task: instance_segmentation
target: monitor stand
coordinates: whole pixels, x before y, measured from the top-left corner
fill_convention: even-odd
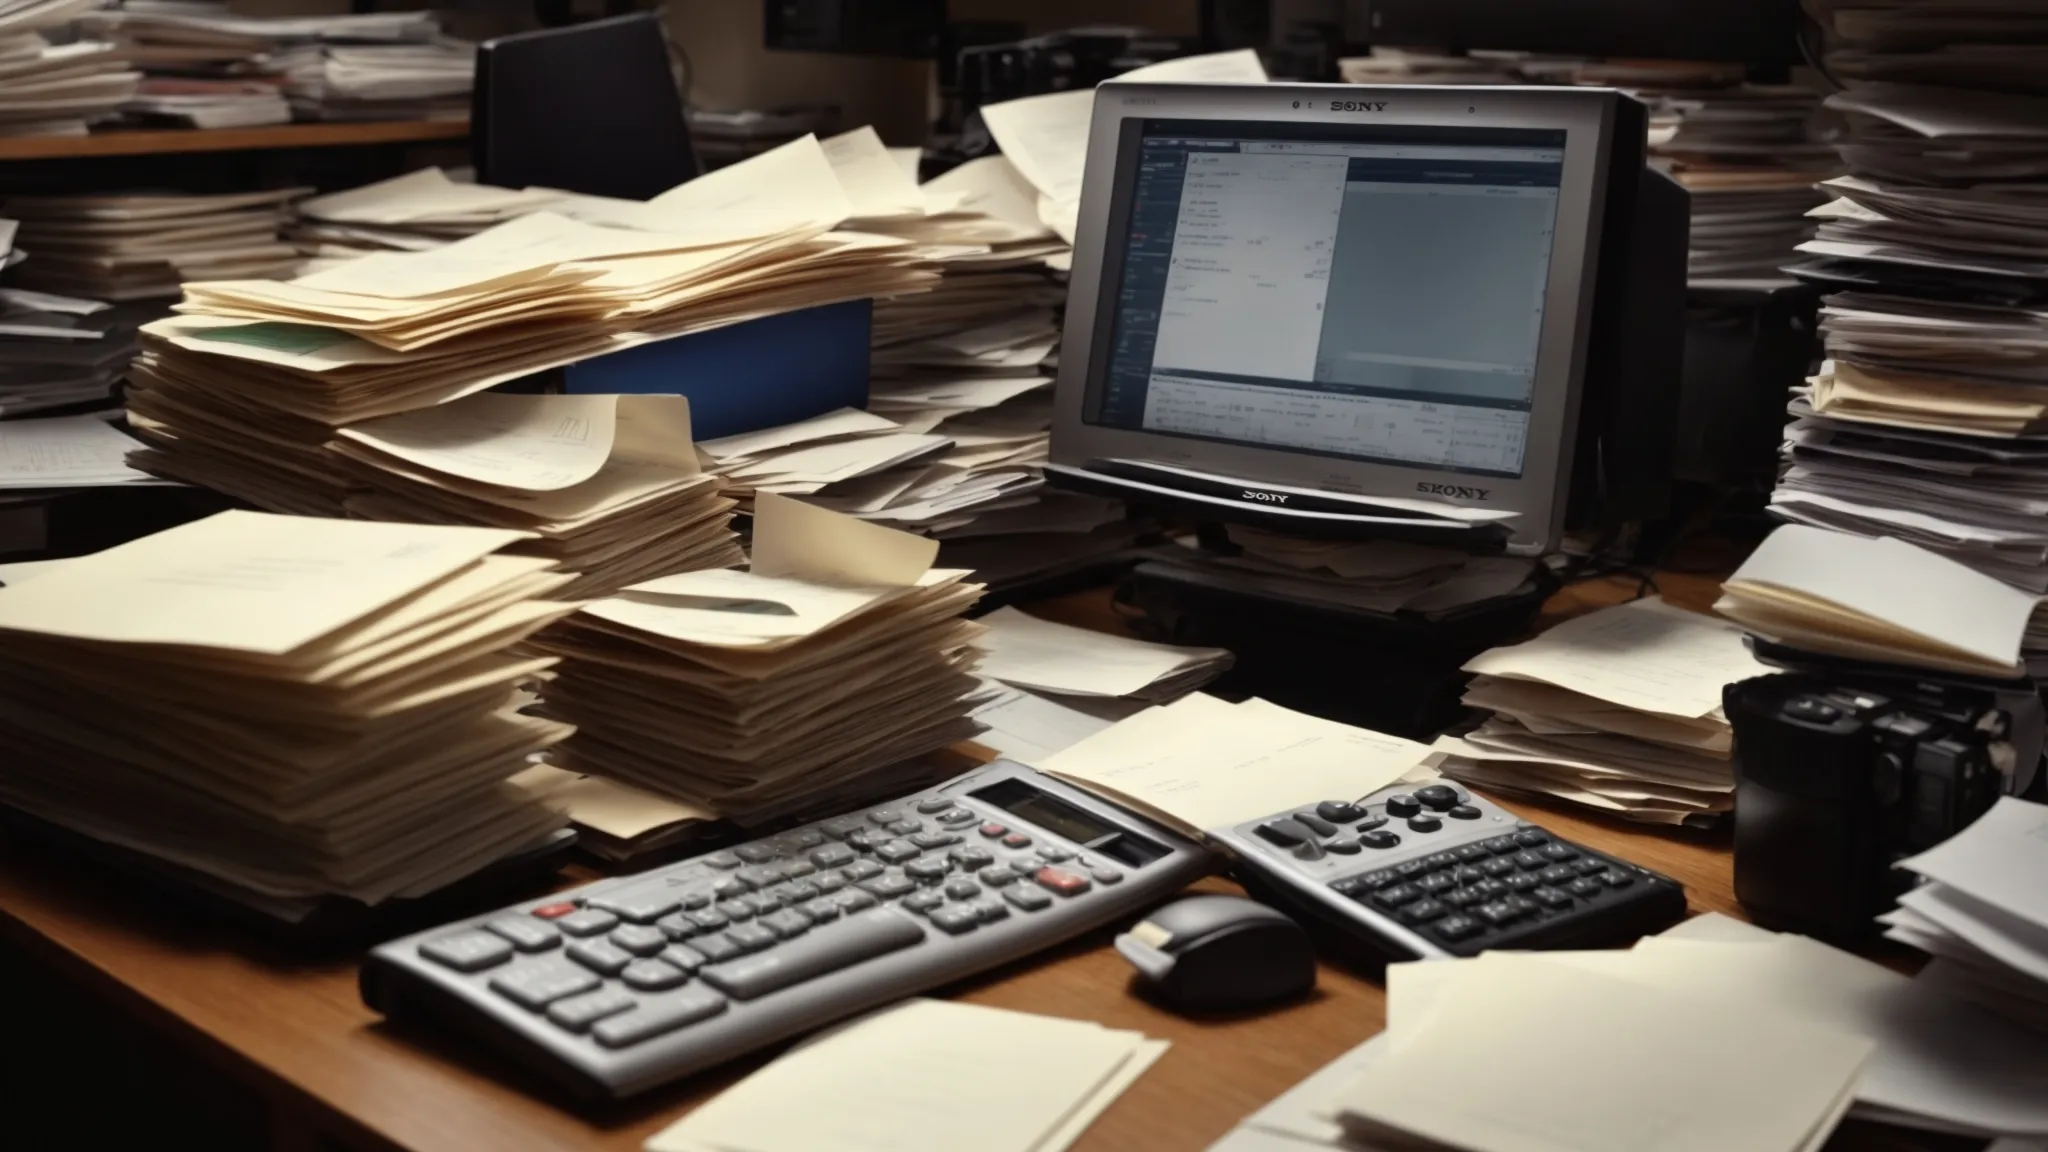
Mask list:
[[[1479,653],[1523,638],[1559,581],[1547,566],[1535,563],[1527,580],[1515,590],[1442,612],[1383,611],[1306,598],[1264,574],[1218,562],[1229,545],[1219,526],[1204,526],[1201,550],[1171,544],[1149,550],[1120,586],[1119,599],[1143,612],[1140,630],[1163,643],[1227,648],[1237,656],[1232,670],[1207,690],[1233,698],[1256,696],[1288,708],[1424,742],[1464,718],[1462,665]]]

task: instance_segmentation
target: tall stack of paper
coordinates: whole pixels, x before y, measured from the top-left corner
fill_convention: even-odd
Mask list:
[[[1820,13],[1836,36],[1843,67],[1933,83],[1866,82],[1827,99],[1849,125],[1840,151],[1851,174],[1824,186],[1837,198],[1814,212],[1822,221],[1817,238],[1800,247],[1811,259],[1791,271],[1829,289],[1820,318],[1829,359],[1794,402],[1784,450],[1787,466],[1773,495],[1772,511],[1787,519],[1867,536],[1894,536],[1927,546],[2034,593],[2048,591],[2048,467],[2041,385],[2048,375],[2048,97],[2013,92],[2012,69],[1997,63],[2010,52],[2031,53],[2041,16],[2024,5],[1966,9],[1925,5],[1864,9],[1828,4]]]
[[[430,408],[362,422],[343,429],[329,448],[348,462],[347,475],[366,489],[344,502],[350,515],[377,520],[517,528],[537,537],[517,550],[551,558],[562,571],[580,574],[561,594],[572,599],[606,594],[657,576],[742,563],[745,558],[729,525],[733,503],[721,497],[718,479],[701,471],[691,442],[688,401],[683,396],[507,395],[485,393]]]
[[[2038,611],[2037,598],[1932,552],[1899,540],[1849,537],[1801,525],[1779,527],[1726,582],[1715,610],[1763,637],[1803,650],[1844,658],[1988,677],[2015,677],[2023,673],[2022,646],[2033,653],[2030,623]]]
[[[41,34],[67,24],[96,6],[97,0],[0,0],[0,136],[85,134],[92,123],[110,118],[134,93],[143,78],[111,44],[89,39],[54,45]]]
[[[1557,625],[1527,643],[1485,651],[1463,667],[1476,675],[1464,697],[1464,703],[1491,713],[1478,729],[1437,739],[1435,763],[1444,774],[1489,791],[1552,797],[1639,821],[1666,824],[1705,822],[1733,808],[1732,732],[1720,705],[1725,685],[1771,672],[1749,652],[1738,627],[1650,599],[1609,608]]]
[[[1168,1043],[1088,1022],[1027,1014],[959,1002],[913,999],[855,1020],[803,1043],[646,1141],[645,1152],[819,1152],[830,1149],[887,1149],[904,1152],[1062,1152],[1166,1050]]]
[[[305,193],[305,188],[209,195],[138,194],[24,196],[7,199],[0,211],[21,222],[15,243],[32,255],[15,275],[24,286],[108,301],[122,301],[177,296],[184,281],[270,276],[288,272],[296,265],[297,252],[277,238],[290,201]]]
[[[1358,800],[1397,782],[1419,782],[1437,777],[1427,765],[1428,746],[1300,713],[1255,698],[1233,705],[1198,692],[1169,705],[1144,710],[1037,762],[1039,769],[1194,838],[1281,811],[1327,800]]]
[[[554,204],[563,197],[541,189],[514,190],[454,181],[440,167],[428,167],[377,183],[299,201],[287,235],[305,256],[322,261],[346,260],[381,251],[428,251]],[[306,268],[302,275],[322,269]]]
[[[340,522],[231,511],[78,560],[0,592],[0,800],[42,819],[202,874],[253,902],[342,896],[369,903],[431,891],[547,838],[564,823],[561,814],[511,777],[569,729],[512,711],[516,685],[545,671],[554,661],[514,651],[531,634],[574,608],[542,599],[564,583],[545,559],[499,555],[520,533],[500,530]]]
[[[981,593],[964,572],[931,569],[936,543],[766,493],[757,499],[752,569],[694,572],[643,583],[593,604],[538,639],[538,647],[565,660],[541,696],[547,713],[578,725],[579,734],[556,753],[555,763],[571,771],[617,779],[700,807],[706,819],[723,816],[748,827],[789,816],[819,815],[878,800],[946,773],[911,759],[972,735],[976,626],[959,618]]]
[[[1945,843],[1900,863],[1926,881],[1900,897],[1899,907],[1883,917],[1889,938],[1920,948],[1936,958],[1921,975],[1922,982],[1979,1002],[1996,1014],[2048,1032],[2048,897],[2039,881],[2048,867],[2048,806],[2003,796],[1990,811]],[[2048,1116],[2041,1116],[2030,1134],[2048,1135]],[[2035,1100],[2048,1099],[2048,1092],[2037,1086]],[[2036,1046],[2048,1047],[2048,1037],[2041,1037]]]
[[[143,318],[138,312],[158,313],[143,306],[114,307],[104,302],[11,288],[0,288],[0,418],[72,406],[103,405],[111,401],[116,385],[136,351],[136,328]]]

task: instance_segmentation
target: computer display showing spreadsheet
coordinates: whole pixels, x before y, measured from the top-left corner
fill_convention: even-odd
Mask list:
[[[1118,247],[1106,370],[1089,396],[1082,419],[1091,425],[1462,473],[1519,478],[1523,472],[1567,137],[1563,130],[1277,123],[1160,119],[1139,126],[1127,232],[1108,241]]]

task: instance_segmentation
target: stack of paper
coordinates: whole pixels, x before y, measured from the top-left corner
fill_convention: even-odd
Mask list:
[[[112,400],[116,384],[136,352],[136,326],[145,318],[137,313],[161,314],[142,305],[117,308],[102,302],[18,289],[0,288],[0,418],[73,406],[104,405]]]
[[[1984,677],[2015,678],[2044,653],[2032,646],[2029,623],[2037,611],[2037,598],[1932,552],[1896,539],[1850,537],[1800,525],[1779,527],[1726,582],[1715,610],[1763,637],[1807,651],[1854,660],[1917,667]]]
[[[98,416],[73,416],[0,421],[0,490],[52,490],[161,484],[158,480],[126,465],[126,456],[140,445]]]
[[[184,281],[278,275],[292,270],[298,258],[294,249],[277,238],[289,202],[305,192],[304,188],[208,195],[138,194],[24,196],[8,199],[0,211],[21,222],[15,243],[31,255],[15,276],[25,286],[112,302],[177,296]]]
[[[1197,692],[1169,705],[1144,710],[1039,761],[1035,767],[1193,838],[1276,813],[1329,800],[1359,800],[1397,782],[1420,782],[1435,778],[1425,745],[1295,712],[1256,698],[1234,705]]]
[[[513,190],[452,180],[440,167],[428,167],[373,184],[303,200],[296,205],[295,221],[286,234],[307,257],[325,261],[349,259],[380,251],[429,251],[561,201],[561,195],[537,189]]]
[[[99,0],[0,0],[0,136],[85,134],[92,123],[110,118],[134,94],[142,77],[111,44],[89,39],[52,45],[41,33],[65,25],[95,7]]]
[[[472,43],[439,37],[432,42],[383,45],[330,43],[296,45],[266,60],[266,66],[282,74],[291,108],[305,119],[339,121],[461,119],[469,115],[476,49]]]
[[[1979,1002],[1992,1012],[2048,1033],[2048,897],[2039,881],[2048,869],[2048,806],[2003,796],[1992,810],[1945,843],[1900,863],[1926,881],[1900,897],[1899,907],[1879,919],[1888,925],[1886,936],[1929,952],[1935,959],[1921,975],[1921,982]],[[2043,1116],[2030,1133],[2048,1136],[2048,1116]],[[2048,1059],[2048,1052],[2036,1052],[2035,1069]],[[2048,1050],[2048,1036],[2036,1038],[2037,1047]],[[2048,1097],[2037,1085],[2036,1100]]]
[[[537,536],[518,551],[547,557],[580,577],[561,592],[568,599],[604,595],[658,576],[743,563],[744,557],[729,524],[733,503],[721,497],[718,479],[701,471],[691,443],[688,400],[674,395],[507,395],[484,393],[427,409],[375,419],[344,428],[329,448],[347,461],[346,475],[367,490],[347,498],[344,507],[354,517],[398,522],[460,524],[515,528]]]
[[[1976,80],[1958,73],[1947,88],[1872,82],[1828,98],[1850,126],[1840,150],[1852,174],[1824,185],[1837,198],[1813,213],[1822,220],[1817,238],[1800,247],[1813,259],[1791,270],[1836,292],[1825,299],[1821,320],[1829,359],[1794,402],[1785,447],[1787,467],[1773,495],[1772,512],[1788,519],[1868,536],[1893,535],[1928,546],[2032,592],[2048,591],[2048,447],[2048,413],[2039,396],[2048,366],[2048,98],[1973,89],[1994,86],[1990,73]],[[1933,31],[1971,25],[1970,43],[1992,35],[2004,17],[1989,12],[1964,18],[1916,8]],[[1888,48],[1862,17],[1885,27],[1899,12],[1843,12],[1835,16],[1854,41],[1876,51]]]
[[[646,1141],[646,1152],[822,1152],[834,1149],[886,1149],[899,1152],[1063,1152],[1167,1049],[1168,1043],[1089,1022],[1041,1016],[957,1002],[913,999],[842,1025],[795,1048]]]
[[[1861,0],[1806,0],[1804,7],[1833,34],[1823,62],[1828,75],[1842,82],[1889,81],[2016,93],[2048,94],[2048,44],[2044,44],[2043,13],[2028,0],[1990,0],[1967,4],[1889,2],[1872,4]]]
[[[972,720],[976,626],[959,618],[981,592],[958,571],[930,569],[935,543],[770,494],[758,500],[751,570],[702,571],[650,581],[590,605],[536,642],[565,663],[541,696],[548,714],[576,724],[580,731],[554,758],[562,768],[632,783],[750,827],[785,817],[829,814],[889,797],[946,773],[910,759],[976,734]]]
[[[983,676],[1015,686],[1055,695],[1124,698],[1146,703],[1168,703],[1195,690],[1228,670],[1234,659],[1228,650],[1158,644],[1052,622],[1006,607],[981,618],[988,632],[980,644],[986,652],[980,665]]]
[[[1402,542],[1347,542],[1291,537],[1263,530],[1231,526],[1228,541],[1240,550],[1233,554],[1187,549],[1175,556],[1175,562],[1215,568],[1270,593],[1297,600],[1384,613],[1406,611],[1434,617],[1474,603],[1524,591],[1537,576],[1536,561],[1511,557],[1475,557],[1465,552]],[[1394,499],[1386,502],[1395,511],[1453,512],[1479,523],[1509,518],[1506,514]]]
[[[1489,953],[1476,959],[1392,965],[1387,972],[1387,1029],[1246,1120],[1211,1152],[1410,1147],[1387,1129],[1472,1149],[1818,1148],[1841,1115],[1967,1136],[2039,1137],[2048,1127],[2048,1051],[2038,1037],[1917,981],[1804,937],[1772,933],[1710,913],[1621,952]],[[1390,1094],[1461,1046],[1489,1043],[1496,1030],[1503,1046],[1565,1044],[1630,1087],[1565,1109],[1521,1108],[1522,1092],[1541,1100],[1550,1075],[1569,1076],[1574,1065],[1560,1047],[1527,1067],[1481,1057],[1483,1083],[1467,1083],[1457,1099],[1425,1095],[1441,1114],[1410,1130],[1419,1105],[1393,1103],[1394,1124],[1378,1121]],[[1552,1009],[1538,1006],[1553,992],[1578,1005],[1596,988],[1613,989],[1620,1002],[1586,1013],[1549,1038],[1527,1033]],[[1752,1020],[1774,1029],[1819,1063],[1810,1067],[1744,1033]],[[1486,1004],[1519,1003],[1489,1025],[1461,1006],[1474,993]],[[1660,1117],[1687,1140],[1676,1145],[1647,1134]],[[1738,1131],[1781,1109],[1775,1126]],[[1729,1013],[1697,1034],[1688,1024]],[[1531,1123],[1516,1133],[1505,1131],[1515,1117]],[[1717,1055],[1713,1045],[1731,1036],[1731,1047]],[[1747,1074],[1738,1061],[1758,1062]]]
[[[515,650],[531,634],[574,608],[542,599],[564,583],[545,559],[497,555],[521,534],[499,530],[342,522],[231,511],[77,560],[0,590],[0,799],[37,817],[202,874],[255,902],[339,895],[367,903],[432,891],[551,836],[565,821],[513,776],[569,729],[512,711],[516,687],[554,662]]]
[[[1734,796],[1731,731],[1720,702],[1725,685],[1772,672],[1749,652],[1739,627],[1650,599],[1608,608],[1565,622],[1522,644],[1489,650],[1463,666],[1477,676],[1465,692],[1464,703],[1491,713],[1481,726],[1461,736],[1441,736],[1435,745],[1438,769],[1470,785],[1508,794],[1550,796],[1635,820],[1662,824],[1699,823],[1731,810]]]
[[[179,126],[203,129],[243,127],[290,123],[293,112],[278,85],[264,80],[214,79],[158,76],[144,79],[134,96],[121,107],[129,118],[151,124],[166,123]]]

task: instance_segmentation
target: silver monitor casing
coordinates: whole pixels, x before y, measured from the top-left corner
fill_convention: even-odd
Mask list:
[[[1049,459],[1056,468],[1081,470],[1092,461],[1143,461],[1266,490],[1313,492],[1328,497],[1354,497],[1367,514],[1373,498],[1433,501],[1515,513],[1507,550],[1534,556],[1558,547],[1569,493],[1605,203],[1616,93],[1606,89],[1312,85],[1111,84],[1096,89],[1055,401]],[[1179,119],[1318,124],[1563,129],[1566,142],[1522,477],[1515,479],[1338,458],[1092,425],[1082,419],[1088,395],[1103,383],[1114,317],[1114,284],[1104,284],[1106,269],[1121,279],[1121,236],[1111,237],[1112,220],[1128,219],[1130,182],[1118,188],[1125,120]],[[1446,488],[1475,490],[1463,496],[1442,492]]]

